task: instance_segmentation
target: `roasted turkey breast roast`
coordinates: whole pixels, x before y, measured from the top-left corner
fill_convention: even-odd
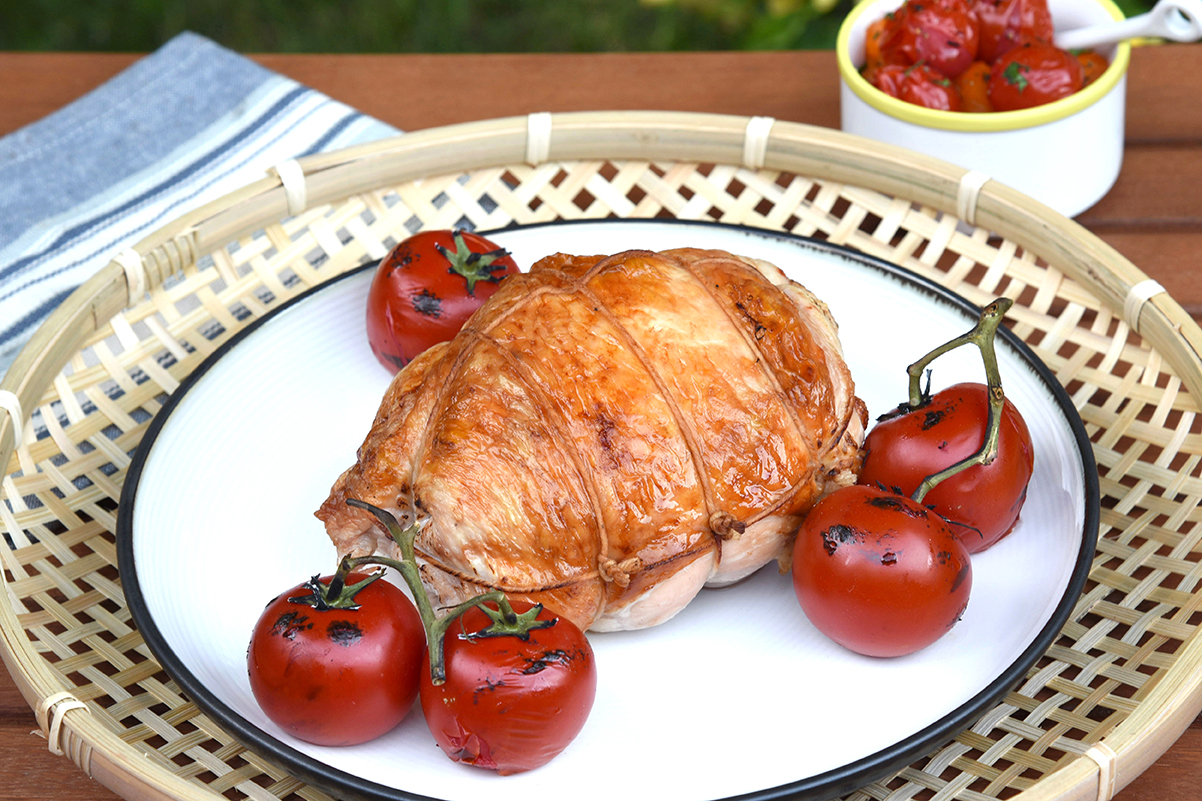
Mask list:
[[[424,525],[415,544],[424,582],[435,603],[452,604],[494,587],[542,603],[586,629],[615,630],[649,627],[673,617],[703,588],[737,581],[786,552],[803,514],[826,492],[855,480],[867,417],[841,353],[835,322],[823,303],[771,264],[716,251],[684,249],[662,252],[630,251],[607,257],[548,256],[526,273],[510,277],[453,341],[429,348],[394,377],[354,464],[336,482],[317,514],[341,554],[396,553],[393,543],[373,515],[345,504],[352,496]]]

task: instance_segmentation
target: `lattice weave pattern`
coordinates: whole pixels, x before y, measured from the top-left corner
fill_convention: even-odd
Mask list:
[[[234,742],[192,704],[156,663],[134,628],[122,595],[113,535],[122,481],[146,426],[185,376],[232,334],[292,296],[385,253],[394,242],[421,228],[461,226],[481,230],[564,218],[671,217],[729,222],[823,238],[910,268],[981,304],[1000,294],[1016,300],[1008,321],[1064,383],[1084,418],[1099,463],[1103,501],[1101,536],[1089,582],[1060,638],[1017,689],[956,740],[889,779],[854,792],[850,799],[979,799],[1011,797],[1082,754],[1120,724],[1164,674],[1199,623],[1201,567],[1197,507],[1202,494],[1197,406],[1167,364],[1091,293],[1033,253],[954,218],[871,190],[809,180],[801,176],[718,165],[597,161],[518,166],[433,178],[352,197],[339,204],[310,209],[208,255],[120,314],[59,375],[24,430],[24,445],[5,470],[0,518],[5,534],[1,551],[9,597],[31,642],[72,695],[151,760],[229,799],[327,798]],[[87,753],[66,751],[86,768]]]

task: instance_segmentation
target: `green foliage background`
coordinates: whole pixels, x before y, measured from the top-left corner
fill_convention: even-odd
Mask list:
[[[11,0],[0,12],[0,50],[151,51],[178,33],[189,29],[240,52],[428,52],[593,52],[832,48],[836,30],[855,0]],[[1144,0],[1121,0],[1131,12],[1145,9]]]

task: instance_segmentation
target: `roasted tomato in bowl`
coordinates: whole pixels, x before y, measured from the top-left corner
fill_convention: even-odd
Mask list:
[[[869,73],[870,80],[884,93],[910,103],[928,108],[949,111],[959,111],[962,107],[962,97],[955,84],[946,77],[924,64],[917,64],[906,66],[898,64],[887,64]]]
[[[978,57],[985,62],[993,62],[1024,41],[1052,42],[1054,33],[1052,16],[1046,0],[973,0],[972,9],[977,18],[979,33]]]
[[[396,245],[378,265],[369,292],[366,316],[369,343],[378,361],[394,374],[430,346],[453,338],[472,314],[494,293],[505,276],[518,272],[518,267],[507,251],[482,236],[462,230],[432,230],[417,233]]]
[[[1087,60],[1053,45],[1053,22],[1047,0],[907,0],[899,8],[870,24],[866,31],[864,60],[861,69],[863,78],[885,94],[918,106],[941,111],[991,112],[1033,108],[1076,93],[1085,85],[1083,66],[1088,63],[1091,77],[1105,70],[1106,58],[1092,51]],[[991,78],[982,84],[979,77],[982,66],[991,71]],[[975,74],[961,78],[972,66]]]
[[[913,0],[902,5],[886,22],[880,42],[881,55],[885,63],[908,65],[922,64],[947,78],[956,76],[974,61],[978,52],[979,28],[976,18],[967,0]]]
[[[1046,104],[1075,93],[1083,86],[1083,66],[1076,56],[1047,43],[1027,42],[1009,50],[992,65],[989,86],[989,96],[995,109],[1001,111],[1024,109]]]

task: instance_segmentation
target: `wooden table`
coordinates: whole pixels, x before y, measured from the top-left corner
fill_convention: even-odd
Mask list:
[[[833,127],[839,124],[838,83],[833,52],[761,53],[435,56],[431,55],[371,56],[265,55],[255,57],[260,63],[404,130],[539,111],[635,109],[686,110],[756,115]],[[1197,76],[1202,74],[1202,44],[1135,48],[1129,72],[1126,149],[1122,171],[1113,191],[1077,219],[1160,283],[1198,320],[1202,321],[1202,106]],[[118,73],[136,59],[135,55],[0,53],[0,135],[43,117]],[[6,672],[0,675],[0,799],[111,799],[116,797],[64,758],[51,755],[37,735],[34,716]],[[1199,797],[1202,774],[1202,719],[1198,720],[1161,759],[1116,796],[1119,801],[1159,801]]]

